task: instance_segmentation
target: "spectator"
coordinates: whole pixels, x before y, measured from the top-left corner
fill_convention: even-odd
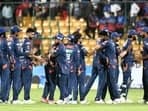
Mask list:
[[[59,15],[61,20],[66,20],[66,19],[68,15],[67,7],[68,7],[66,2],[63,0],[61,1],[60,1],[58,9],[59,14],[58,12],[58,16]]]
[[[136,18],[140,10],[140,6],[139,8],[138,4],[134,3],[131,4],[130,13],[130,23],[133,28],[135,26]]]
[[[144,7],[144,16],[147,17],[148,17],[148,3],[146,3]]]
[[[73,8],[73,12],[74,18],[75,16],[78,20],[79,19],[81,15],[80,4],[79,2],[76,2],[72,4],[74,5]]]
[[[110,13],[110,9],[105,8],[104,10],[103,8],[103,13],[105,18],[109,18],[111,16]],[[108,6],[108,8],[109,8],[109,7]]]
[[[47,18],[48,14],[48,5],[46,4],[35,4],[35,9],[34,7],[35,10],[36,18],[38,18],[42,20],[48,19]]]
[[[126,17],[124,16],[122,11],[119,11],[117,14],[116,20],[117,20],[116,26],[116,30],[117,32],[122,34],[123,35],[124,34],[124,30],[126,23]]]
[[[97,5],[97,6],[96,10],[95,10],[98,17],[101,18],[103,17],[103,12],[104,2],[99,2]]]
[[[110,32],[114,32],[116,29],[116,19],[113,14],[113,13],[110,12],[110,17],[106,18],[107,20],[107,28]]]
[[[99,31],[98,32],[102,31],[103,30],[107,29],[107,21],[105,17],[101,17],[103,18],[99,19],[99,24],[98,29]]]
[[[140,19],[142,20],[138,20],[136,23],[135,28],[137,32],[140,32],[142,27],[146,26],[146,24],[144,20],[145,19]]]
[[[57,12],[58,0],[50,0],[49,9],[50,7],[50,18],[53,19],[54,19],[57,14]]]
[[[96,39],[95,38],[95,31],[98,25],[98,19],[95,13],[96,12],[92,12],[88,17],[87,20],[87,25],[85,31],[86,35],[90,38]],[[92,33],[92,37],[91,35]]]
[[[135,27],[136,31],[140,33],[142,28],[146,26],[146,24],[144,20],[145,19],[141,19],[137,21]],[[141,36],[138,36],[138,42],[140,45],[142,40]]]
[[[110,8],[111,8],[111,12],[115,15],[113,16],[117,16],[117,12],[121,10],[121,6],[118,4],[112,4]]]
[[[90,13],[92,12],[93,8],[92,4],[91,4],[90,0],[81,0],[80,6],[81,10],[81,16],[86,20]]]
[[[111,10],[111,8],[110,1],[106,1],[106,3],[103,8],[103,12],[110,12]]]
[[[2,11],[2,15],[4,22],[5,27],[6,26],[10,26],[13,25],[13,9],[11,5],[7,4],[3,6]]]
[[[25,2],[21,4],[16,7],[15,13],[16,21],[17,25],[21,25],[22,24],[23,26],[23,11],[28,8],[29,8],[29,4],[26,2]]]

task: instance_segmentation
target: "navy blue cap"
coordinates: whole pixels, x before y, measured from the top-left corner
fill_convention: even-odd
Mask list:
[[[137,34],[136,30],[132,29],[128,31],[128,35],[137,35],[138,33]]]
[[[123,35],[117,32],[113,32],[112,31],[111,36],[112,39],[117,38],[122,36]]]
[[[99,33],[99,35],[108,36],[109,36],[110,33],[108,29],[103,29],[105,30],[101,30]]]
[[[75,39],[74,35],[70,34],[67,36],[69,41],[71,41]]]
[[[5,28],[1,27],[0,28],[0,34],[7,32],[7,30]]]
[[[148,32],[148,27],[143,27],[142,30],[144,32]]]
[[[15,25],[16,26],[11,27],[11,32],[18,32],[22,31],[19,26]]]
[[[64,39],[64,35],[63,34],[59,32],[55,37],[55,39],[62,40]]]

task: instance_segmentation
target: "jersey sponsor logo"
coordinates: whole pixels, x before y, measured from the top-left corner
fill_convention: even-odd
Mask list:
[[[71,57],[73,52],[73,49],[71,49],[67,48],[66,51],[66,59],[68,62],[71,61]]]

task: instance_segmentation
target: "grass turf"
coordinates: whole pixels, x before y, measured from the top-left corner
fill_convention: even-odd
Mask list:
[[[42,89],[32,89],[31,94],[32,100],[36,101],[36,103],[35,104],[27,105],[22,105],[4,104],[0,104],[0,111],[148,111],[148,105],[142,104],[138,104],[137,101],[142,98],[143,93],[142,89],[130,89],[129,94],[129,98],[133,100],[135,102],[131,104],[117,104],[113,105],[105,104],[95,104],[93,100],[94,100],[96,92],[95,90],[90,91],[90,92],[87,97],[87,100],[91,103],[87,105],[79,105],[81,104],[75,105],[55,105],[57,104],[52,105],[41,103],[40,101],[42,93]],[[60,92],[56,91],[55,98],[57,101],[59,94],[59,93]],[[23,99],[23,93],[21,93],[20,98],[22,101]],[[107,99],[109,99],[109,96],[107,96]]]

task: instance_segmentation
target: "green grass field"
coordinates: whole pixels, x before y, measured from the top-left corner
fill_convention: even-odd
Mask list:
[[[129,92],[129,98],[133,100],[134,102],[135,103],[129,104],[111,104],[113,105],[105,104],[95,104],[94,101],[93,101],[96,94],[96,91],[94,90],[91,91],[87,97],[87,99],[90,103],[91,104],[79,105],[81,104],[75,105],[58,105],[56,104],[52,105],[41,103],[40,101],[42,93],[42,89],[38,88],[40,89],[32,89],[31,95],[33,100],[37,102],[35,104],[27,105],[22,105],[4,104],[0,104],[0,111],[148,111],[148,105],[142,104],[138,104],[137,101],[142,98],[143,93],[142,89],[131,89]],[[58,99],[59,92],[57,90],[55,96],[55,99]],[[20,99],[23,100],[23,92],[20,96]],[[109,99],[109,96],[106,98]]]

